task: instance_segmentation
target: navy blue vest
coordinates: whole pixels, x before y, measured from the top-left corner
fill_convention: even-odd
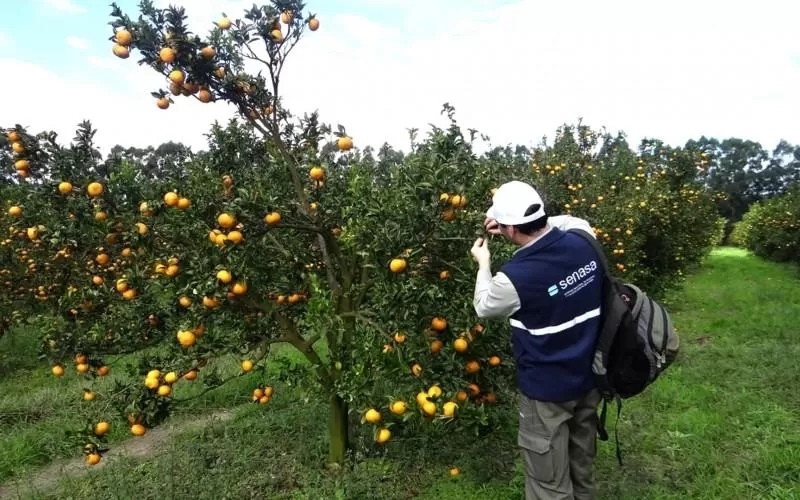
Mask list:
[[[520,298],[521,308],[509,318],[512,332],[512,349],[516,361],[519,390],[529,398],[542,401],[561,402],[580,398],[595,386],[591,368],[596,340],[599,334],[603,275],[602,265],[594,249],[579,236],[554,228],[529,247],[521,248],[500,270],[510,278]]]

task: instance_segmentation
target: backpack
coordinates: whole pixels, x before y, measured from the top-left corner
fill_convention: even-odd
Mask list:
[[[598,428],[599,440],[608,441],[608,434],[605,427],[606,413],[609,402],[615,399],[617,406],[617,423],[621,412],[622,399],[628,399],[641,393],[661,375],[677,357],[679,346],[679,339],[667,310],[638,287],[611,275],[603,247],[599,241],[585,231],[572,228],[569,232],[576,233],[593,246],[602,264],[605,275],[603,285],[603,303],[601,309],[601,330],[597,341],[592,368],[603,402]],[[622,459],[615,425],[616,450],[618,461],[622,466]]]

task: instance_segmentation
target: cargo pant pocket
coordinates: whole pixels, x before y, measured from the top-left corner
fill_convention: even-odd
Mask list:
[[[555,466],[554,455],[550,438],[541,435],[518,432],[518,444],[522,449],[527,475],[539,482],[544,483],[550,483],[554,481],[555,477]]]

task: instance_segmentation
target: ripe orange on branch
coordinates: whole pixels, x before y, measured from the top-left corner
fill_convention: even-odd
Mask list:
[[[404,271],[407,267],[407,260],[400,258],[392,259],[389,266],[391,271],[395,273],[400,273]]]
[[[170,64],[174,62],[176,57],[176,51],[169,47],[163,47],[159,53],[159,57],[162,62]]]
[[[341,137],[337,139],[337,146],[339,150],[344,152],[350,150],[353,146],[353,141],[350,137],[344,136],[346,137]]]

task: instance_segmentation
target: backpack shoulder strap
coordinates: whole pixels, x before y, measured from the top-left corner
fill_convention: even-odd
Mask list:
[[[568,232],[575,233],[590,244],[598,255],[598,257],[601,262],[606,277],[610,277],[608,262],[602,244],[594,237],[587,232],[581,229],[574,228],[567,231]]]
[[[595,356],[593,364],[593,371],[596,377],[597,385],[604,399],[609,399],[614,395],[614,391],[609,382],[607,371],[610,351],[616,337],[617,331],[624,319],[625,315],[629,313],[629,308],[617,293],[616,283],[610,272],[604,250],[600,242],[584,231],[579,229],[571,229],[567,232],[573,232],[583,238],[593,246],[603,267],[604,272],[603,287],[603,300],[601,310],[601,325],[595,348]]]

